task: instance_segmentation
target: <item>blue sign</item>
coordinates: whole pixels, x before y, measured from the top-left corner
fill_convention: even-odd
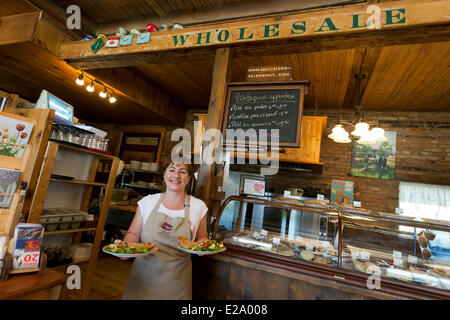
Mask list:
[[[125,35],[120,38],[120,46],[128,46],[132,44],[133,40],[133,35]]]
[[[143,44],[148,43],[150,42],[151,34],[150,32],[144,32],[146,33],[141,33],[137,35],[136,45],[137,44]]]

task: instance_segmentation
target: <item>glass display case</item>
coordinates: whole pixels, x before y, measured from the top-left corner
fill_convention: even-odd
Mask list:
[[[224,241],[225,245],[229,244],[261,251],[267,253],[290,257],[295,260],[301,260],[334,267],[338,266],[339,229],[338,222],[339,211],[335,209],[312,204],[308,205],[303,204],[300,197],[285,198],[281,197],[244,197],[232,196],[225,201],[217,218],[213,236]]]
[[[382,213],[361,209],[332,206],[316,200],[303,200],[299,197],[247,197],[231,196],[224,201],[217,216],[212,234],[213,238],[224,241],[225,246],[234,251],[260,256],[264,259],[288,264],[292,270],[292,265],[298,265],[298,269],[319,270],[325,276],[328,272],[329,278],[339,279],[354,284],[358,282],[360,287],[366,286],[366,282],[369,276],[378,275],[382,286],[412,292],[435,297],[450,298],[450,227],[448,222],[433,220],[420,220],[392,214]]]
[[[377,274],[386,279],[393,279],[439,289],[450,290],[450,227],[448,222],[428,219],[416,219],[392,214],[342,209],[342,240],[340,244],[340,249],[343,255],[350,256],[352,259],[343,259],[341,267],[345,269],[355,270],[364,273]]]

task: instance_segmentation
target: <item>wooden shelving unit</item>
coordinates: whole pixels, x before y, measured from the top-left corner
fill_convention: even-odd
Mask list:
[[[96,228],[79,228],[77,229],[57,230],[53,231],[46,231],[45,234],[48,235],[60,234],[73,233],[81,232],[96,231]]]
[[[20,195],[20,183],[23,181],[24,173],[30,165],[31,148],[29,140],[23,158],[17,158],[1,155],[0,156],[0,168],[6,169],[17,170],[21,170],[21,176],[18,182],[17,188],[16,188],[12,202],[9,208],[0,208],[0,235],[7,237],[7,241],[9,242],[8,249],[8,253],[11,249],[12,239],[13,239],[15,226],[19,221],[20,214],[22,210],[24,199],[24,197]],[[33,122],[32,119],[5,112],[0,112],[1,116],[25,122]],[[30,135],[30,140],[35,130],[34,126],[31,137]],[[0,259],[4,259],[1,256]]]
[[[49,191],[50,184],[62,184],[74,187],[74,198],[76,192],[80,192],[80,187],[83,189],[81,197],[81,203],[78,209],[85,212],[88,211],[92,193],[94,187],[104,187],[105,191],[104,198],[96,228],[85,228],[62,230],[46,231],[45,235],[73,234],[72,242],[76,243],[80,241],[83,232],[94,232],[94,237],[91,254],[89,259],[85,277],[82,286],[81,299],[88,299],[89,293],[102,238],[110,201],[114,186],[120,160],[116,157],[76,147],[49,141],[46,150],[28,218],[28,222],[33,223],[39,223],[41,213],[47,198],[52,197]],[[58,172],[53,172],[58,159],[64,156],[60,153],[73,155],[74,158],[84,160],[90,166],[87,174],[87,178],[81,178],[77,177],[73,180],[57,179],[51,177],[52,173],[57,174],[64,174],[63,170],[65,163],[60,159],[58,166]],[[99,182],[95,181],[98,164],[101,159],[111,162],[111,168],[107,183]],[[72,176],[69,171],[67,175]],[[70,264],[75,264],[80,262],[74,262]],[[86,169],[82,164],[81,168]]]
[[[105,183],[93,182],[89,181],[75,180],[68,180],[51,178],[50,181],[54,182],[67,183],[76,184],[87,185],[94,186],[105,187],[108,185]]]

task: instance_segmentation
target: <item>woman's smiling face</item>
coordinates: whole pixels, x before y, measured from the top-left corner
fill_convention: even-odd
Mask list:
[[[189,173],[187,166],[183,163],[171,163],[166,169],[164,173],[164,179],[167,189],[175,192],[182,191],[184,192],[185,188],[188,183],[190,178]]]

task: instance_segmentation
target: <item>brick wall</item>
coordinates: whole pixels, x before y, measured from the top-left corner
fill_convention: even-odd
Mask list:
[[[367,121],[378,120],[381,127],[388,131],[397,131],[395,180],[391,180],[350,176],[352,149],[352,143],[344,144],[336,143],[327,137],[328,131],[323,135],[320,161],[324,163],[322,175],[283,170],[276,176],[268,179],[270,184],[279,191],[288,186],[303,188],[311,193],[317,191],[329,197],[331,180],[335,179],[353,181],[355,190],[355,200],[360,200],[363,207],[384,212],[394,212],[398,204],[398,186],[400,181],[414,182],[431,184],[450,185],[450,112],[362,112]],[[316,115],[328,117],[327,126],[329,131],[341,119],[351,120],[353,116],[353,111],[331,110],[324,110]],[[313,115],[313,111],[305,110],[304,115]]]

